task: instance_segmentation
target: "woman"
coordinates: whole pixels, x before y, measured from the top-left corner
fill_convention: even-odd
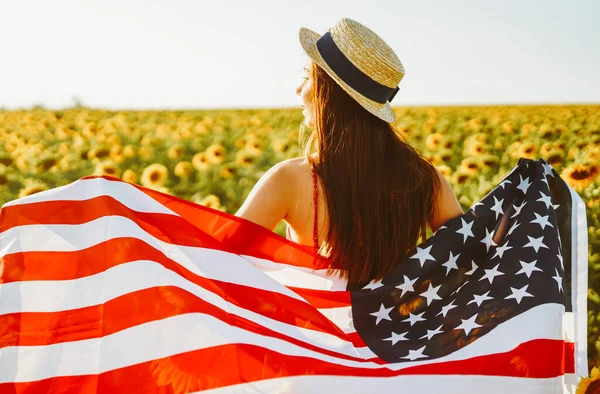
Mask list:
[[[287,224],[289,239],[329,257],[332,269],[339,269],[339,275],[348,280],[349,288],[354,288],[382,278],[422,240],[426,240],[426,225],[434,232],[449,220],[464,213],[449,183],[439,171],[404,141],[392,124],[394,117],[389,102],[398,90],[397,86],[404,75],[403,66],[391,48],[371,30],[356,21],[344,18],[322,36],[305,28],[300,29],[300,41],[309,58],[306,64],[304,80],[296,90],[303,103],[304,124],[311,129],[304,157],[289,159],[275,165],[261,177],[236,215],[257,223],[271,230],[283,219]]]

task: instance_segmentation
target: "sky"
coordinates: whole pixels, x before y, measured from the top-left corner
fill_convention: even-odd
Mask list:
[[[600,1],[596,0],[424,0],[420,1],[288,0],[43,0],[0,0],[0,108],[13,109],[39,105],[54,109],[69,107],[78,102],[88,107],[114,109],[201,109],[297,107],[302,103],[294,91],[302,79],[304,64],[308,58],[298,40],[298,29],[305,27],[322,34],[344,17],[356,20],[374,31],[396,52],[406,72],[391,106],[600,103]]]

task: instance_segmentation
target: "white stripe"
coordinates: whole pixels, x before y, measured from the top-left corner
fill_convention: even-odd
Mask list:
[[[76,309],[103,304],[120,296],[144,289],[162,286],[173,286],[183,289],[228,313],[248,319],[262,326],[321,348],[352,357],[373,358],[377,356],[367,348],[355,348],[352,343],[330,334],[281,322],[243,308],[227,301],[218,295],[205,289],[152,261],[140,260],[119,265],[97,274],[73,280],[55,281],[29,281],[0,284],[0,315],[18,312],[57,312]]]
[[[244,257],[256,267],[274,279],[286,286],[331,291],[346,291],[347,280],[339,277],[335,272],[331,275],[327,274],[327,269],[322,269],[314,270],[310,268],[294,266],[256,257],[243,255]]]
[[[508,393],[529,394],[548,394],[571,393],[575,392],[563,389],[563,377],[540,379],[493,376],[463,375],[404,375],[383,378],[352,376],[316,376],[293,376],[263,380],[201,391],[204,394],[275,394],[308,393],[336,393],[353,394],[376,393],[380,394],[417,393],[472,394],[504,394]]]
[[[344,333],[351,333],[356,332],[353,322],[352,307],[347,305],[346,307],[326,308],[328,309],[323,308],[317,309],[330,320],[336,324]]]
[[[138,212],[161,213],[180,216],[172,211],[132,185],[126,182],[120,181],[110,181],[103,178],[94,178],[92,179],[80,179],[64,186],[54,188],[8,202],[3,207],[13,206],[45,201],[82,201],[101,196],[110,196],[130,209]]]
[[[572,266],[571,277],[571,293],[574,318],[575,354],[575,375],[579,377],[588,377],[587,346],[587,313],[588,259],[588,233],[585,204],[579,195],[572,187],[565,183],[570,191],[571,199],[571,262]]]
[[[136,238],[145,242],[161,252],[166,256],[197,275],[230,283],[235,283],[283,294],[307,302],[301,296],[275,281],[256,269],[239,255],[215,249],[176,245],[161,240],[149,234],[138,226],[134,221],[122,216],[105,216],[80,225],[27,225],[15,227],[0,233],[0,240],[4,246],[0,251],[0,258],[8,254],[32,251],[76,251],[85,249],[108,240],[124,237]]]

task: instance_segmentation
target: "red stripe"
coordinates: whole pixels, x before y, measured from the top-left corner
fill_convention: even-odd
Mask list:
[[[6,281],[63,280],[80,278],[101,272],[118,265],[137,260],[152,260],[193,283],[200,286],[241,307],[282,322],[332,334],[346,340],[347,336],[332,322],[311,305],[291,297],[278,293],[257,288],[201,277],[181,266],[141,240],[134,238],[115,238],[76,252],[26,252],[11,254],[0,258],[0,265],[4,264],[5,269],[2,276]],[[362,347],[364,342],[353,336],[355,346]]]
[[[133,211],[111,197],[102,196],[82,201],[49,201],[15,205],[4,207],[0,213],[0,233],[18,225],[35,224],[81,224],[104,216],[119,215],[131,219],[146,231],[164,241],[189,246],[198,246],[226,250],[233,253],[247,255],[295,266],[321,268],[329,266],[328,258],[319,255],[317,259],[311,249],[291,241],[253,222],[176,197],[137,185],[131,185],[182,217],[158,213],[145,213]],[[126,183],[117,178],[106,176],[88,176],[81,179],[103,178],[110,181]],[[160,231],[165,228],[177,229],[177,231]],[[163,233],[169,233],[169,238],[164,237]]]
[[[351,306],[351,297],[349,291],[334,291],[298,288],[299,287],[286,286],[291,290],[300,295],[311,304],[317,308],[334,308]]]
[[[311,375],[385,377],[408,375],[475,375],[524,377],[532,378],[531,384],[535,386],[537,378],[551,378],[574,372],[573,346],[554,340],[536,340],[522,344],[509,352],[477,357],[465,360],[443,362],[411,367],[398,371],[392,371],[382,368],[376,370],[343,366],[311,358],[285,355],[270,349],[244,344],[232,344],[193,351],[113,370],[96,375],[62,376],[29,383],[0,383],[0,392],[8,394],[45,393],[67,393],[76,390],[80,393],[106,393],[121,392],[144,393],[180,393],[204,390],[267,379],[289,376]],[[565,348],[570,355],[569,362],[562,362]],[[434,380],[435,376],[425,377]]]
[[[214,316],[229,325],[262,335],[282,339],[307,349],[335,357],[358,361],[365,360],[360,358],[346,355],[324,349],[262,326],[257,322],[229,313],[182,289],[172,286],[150,288],[126,294],[101,304],[78,309],[47,313],[13,313],[0,316],[0,348],[8,346],[41,346],[103,337],[140,324],[188,313],[202,313]],[[308,329],[313,322],[303,320]],[[383,360],[376,358],[371,361],[384,364]],[[264,305],[265,310],[273,306]],[[302,327],[302,321],[295,324]]]

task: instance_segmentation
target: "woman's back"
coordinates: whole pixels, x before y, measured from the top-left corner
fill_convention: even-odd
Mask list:
[[[286,160],[287,174],[289,178],[287,185],[293,189],[292,199],[289,203],[291,209],[284,220],[287,224],[287,238],[299,244],[311,247],[315,246],[314,238],[316,233],[318,240],[317,245],[321,246],[329,230],[330,221],[323,186],[318,177],[313,171],[305,156]],[[443,175],[438,171],[438,175],[442,185],[441,192],[436,203],[435,215],[429,225],[433,233],[444,223],[451,219],[464,213],[450,185]],[[317,218],[316,231],[314,226],[315,210],[315,202],[316,202]],[[313,174],[316,178],[316,200],[315,199],[315,186]]]
[[[311,247],[315,247],[315,234],[317,237],[317,246],[321,245],[329,229],[329,217],[327,213],[327,207],[322,186],[318,180],[318,176],[311,168],[305,157],[300,157],[288,160],[288,165],[289,169],[288,173],[290,177],[289,186],[294,189],[290,203],[291,210],[288,212],[288,216],[284,219],[287,224],[287,238],[297,243]],[[314,226],[315,210],[315,201],[317,212],[317,220],[316,231]],[[316,176],[316,186],[315,184],[313,176]],[[316,201],[315,198],[315,185],[316,187]]]

